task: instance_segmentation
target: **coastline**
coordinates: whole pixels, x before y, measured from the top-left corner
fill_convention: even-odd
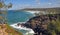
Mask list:
[[[35,13],[39,13],[41,11],[34,11],[28,10],[30,11],[26,10],[24,11],[34,14]]]
[[[16,25],[19,23],[17,23],[10,25],[10,26],[18,30],[24,30],[28,32],[23,33],[23,35],[27,34],[26,35],[30,34],[33,35],[34,33],[34,31],[32,29],[24,27],[18,26]],[[23,23],[25,23],[24,21]],[[21,23],[22,23],[22,22],[21,21]]]

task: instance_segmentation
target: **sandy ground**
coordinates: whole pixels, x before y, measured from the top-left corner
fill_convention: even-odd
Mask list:
[[[6,29],[5,26],[4,28],[5,24],[1,25],[3,24],[0,24],[0,35],[8,35],[7,31],[6,33]]]

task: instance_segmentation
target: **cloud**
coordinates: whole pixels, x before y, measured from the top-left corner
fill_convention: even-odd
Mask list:
[[[37,5],[32,5],[26,4],[14,5],[13,6],[11,9],[12,10],[17,10],[25,8],[49,8],[56,7],[60,7],[60,4],[55,4],[47,3],[49,4],[45,4]]]
[[[12,6],[13,7],[9,9],[12,10],[16,10],[25,8],[30,7],[32,6],[28,4],[17,4],[16,6],[16,4]]]
[[[53,2],[54,1],[50,2],[47,2],[41,3],[40,0],[35,0],[36,2],[36,4],[28,4],[30,3],[22,4],[23,3],[17,4],[13,4],[13,7],[9,9],[12,10],[16,10],[26,8],[47,8],[56,7],[60,7],[60,0],[56,0]],[[56,1],[56,2],[55,3],[55,1]],[[14,3],[15,3],[15,2],[14,1]]]

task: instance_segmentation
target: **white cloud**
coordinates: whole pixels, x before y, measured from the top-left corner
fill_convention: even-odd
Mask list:
[[[27,4],[17,4],[13,5],[13,7],[9,9],[16,10],[24,8],[49,8],[56,7],[60,7],[60,4],[56,3],[54,3],[56,4],[52,3],[48,2],[50,3],[43,3],[39,5],[35,5]]]
[[[53,3],[48,3],[50,5]]]

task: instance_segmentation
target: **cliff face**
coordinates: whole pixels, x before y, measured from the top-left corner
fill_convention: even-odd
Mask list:
[[[22,35],[22,33],[18,32],[11,27],[7,24],[0,24],[0,35]]]
[[[36,34],[38,31],[38,34],[42,32],[42,34],[46,33],[44,34],[46,35],[49,34],[47,35],[52,35],[56,34],[57,35],[56,33],[57,33],[60,32],[59,28],[60,30],[59,26],[60,28],[60,21],[59,23],[60,19],[59,15],[60,15],[60,14],[50,14],[48,15],[43,15],[37,16],[32,18],[28,21],[27,22],[25,25],[26,27],[31,28],[33,29]],[[58,31],[59,32],[57,32],[57,31]],[[60,34],[59,33],[59,35],[60,35]]]

